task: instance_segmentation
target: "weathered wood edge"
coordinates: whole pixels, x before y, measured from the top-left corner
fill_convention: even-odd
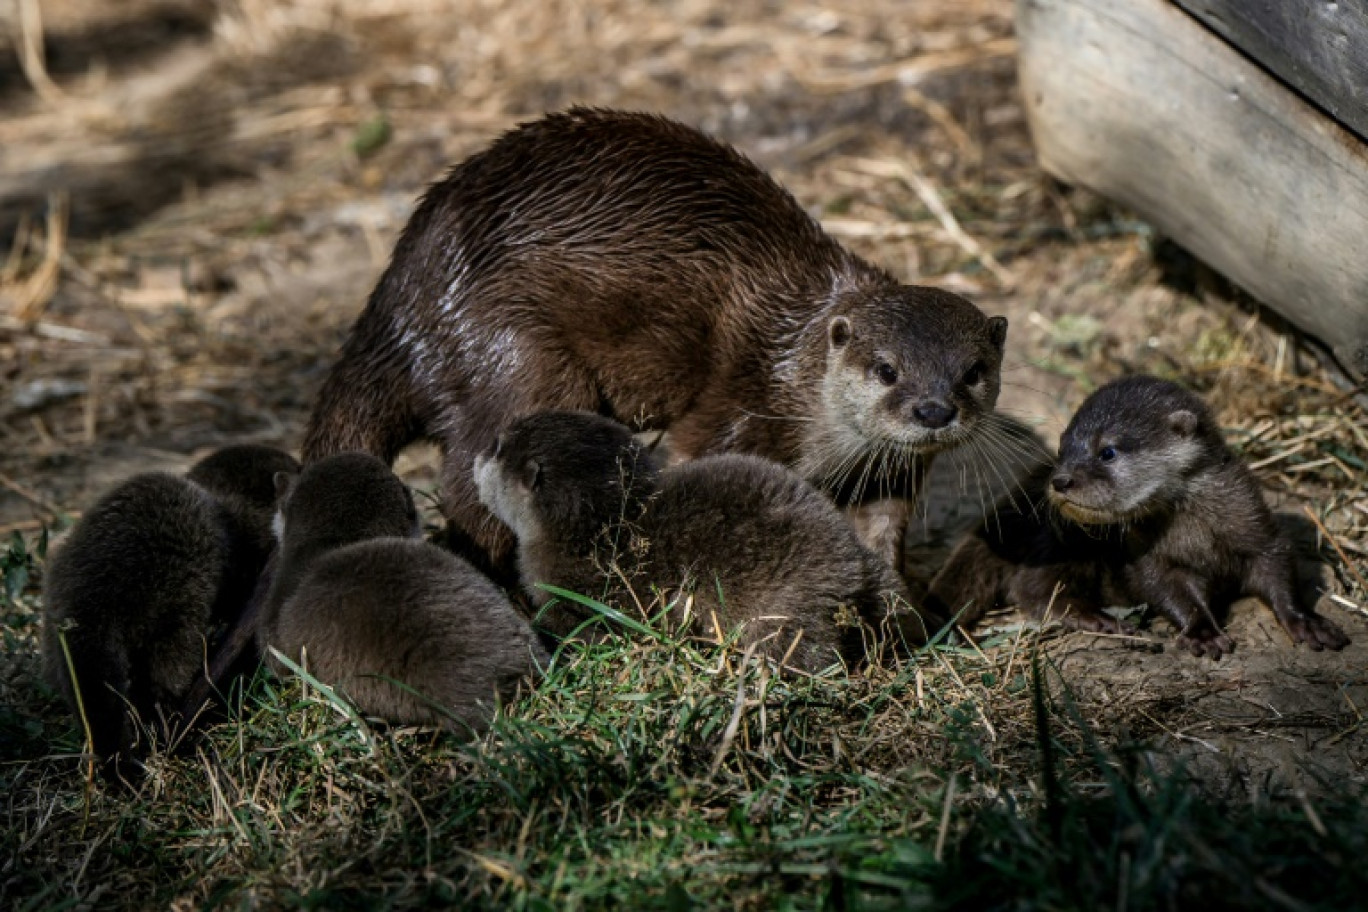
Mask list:
[[[1165,0],[1017,0],[1021,88],[1041,165],[1051,174],[1120,201],[1302,329],[1322,339],[1357,380],[1368,373],[1368,147]]]
[[[1258,0],[1172,0],[1213,31],[1296,90],[1346,128],[1368,142],[1368,0]]]

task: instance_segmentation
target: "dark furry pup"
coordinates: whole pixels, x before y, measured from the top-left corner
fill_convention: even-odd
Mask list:
[[[666,428],[671,457],[680,461],[723,452],[749,452],[786,464],[848,508],[865,544],[899,567],[907,522],[932,453],[976,440],[996,402],[1007,322],[944,290],[904,285],[845,250],[777,183],[737,151],[689,127],[652,115],[576,108],[523,125],[455,167],[422,198],[320,394],[303,446],[305,463],[345,450],[366,451],[389,463],[406,444],[423,438],[438,442],[444,452],[443,503],[454,541],[507,570],[514,545],[508,529],[481,506],[472,476],[473,461],[515,417],[545,409],[582,409],[608,415],[641,430]]]
[[[494,584],[461,559],[421,540],[416,509],[407,488],[384,464],[366,454],[352,453],[330,457],[307,467],[294,484],[283,478],[281,545],[277,574],[267,597],[258,642],[264,652],[269,643],[325,683],[343,690],[365,712],[395,723],[431,723],[475,732],[488,725],[498,696],[510,697],[523,677],[536,674],[547,658],[532,629]],[[271,664],[278,673],[284,667],[272,657]]]
[[[1297,604],[1295,566],[1290,545],[1280,533],[1251,472],[1226,445],[1212,414],[1199,396],[1173,383],[1146,376],[1132,376],[1105,385],[1085,400],[1062,435],[1057,466],[1029,478],[1021,501],[1005,500],[957,550],[933,582],[929,603],[950,615],[964,608],[966,624],[997,604],[1017,605],[1040,616],[1052,602],[1053,617],[1085,630],[1118,631],[1118,623],[1100,609],[1105,605],[1150,604],[1179,628],[1179,645],[1216,659],[1235,648],[1218,619],[1236,597],[1253,596],[1265,601],[1294,642],[1316,649],[1341,649],[1350,641],[1336,624]]]
[[[297,462],[285,452],[262,446],[226,447],[195,465],[184,478],[164,473],[147,473],[128,479],[98,501],[55,548],[45,575],[42,653],[45,674],[80,718],[67,658],[69,652],[96,755],[121,774],[132,774],[137,732],[130,711],[146,723],[177,709],[206,661],[207,640],[213,627],[232,624],[246,603],[273,546],[274,477],[299,471]]]
[[[476,471],[481,498],[518,536],[518,567],[528,595],[540,606],[551,597],[536,584],[551,584],[628,608],[633,598],[649,603],[652,587],[687,596],[676,599],[674,621],[683,622],[686,603],[693,630],[711,635],[744,625],[741,644],[758,643],[760,653],[807,671],[817,671],[840,659],[854,663],[863,655],[861,622],[876,627],[892,621],[902,634],[919,643],[939,625],[907,609],[904,585],[890,566],[863,546],[832,503],[795,473],[753,455],[712,456],[662,470],[624,424],[585,412],[542,412],[519,420],[501,435],[493,454],[477,460]],[[590,614],[562,602],[542,618],[557,635],[569,634]]]

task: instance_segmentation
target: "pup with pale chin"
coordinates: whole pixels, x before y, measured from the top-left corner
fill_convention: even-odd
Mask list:
[[[1225,443],[1218,424],[1200,397],[1176,384],[1141,375],[1109,382],[1086,399],[1062,434],[1057,465],[1033,473],[1023,484],[1023,495],[1005,500],[957,548],[932,583],[926,607],[969,624],[997,605],[1016,605],[1036,617],[1051,616],[1074,628],[1113,634],[1124,629],[1102,606],[1147,604],[1178,627],[1178,644],[1198,656],[1218,658],[1234,650],[1234,642],[1221,627],[1221,618],[1234,600],[1250,595],[1264,601],[1293,641],[1315,650],[1343,648],[1350,640],[1335,623],[1298,604],[1295,566],[1291,546],[1276,525],[1253,475]]]

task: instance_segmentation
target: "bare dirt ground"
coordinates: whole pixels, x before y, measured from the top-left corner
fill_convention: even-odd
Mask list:
[[[839,239],[908,280],[950,287],[1011,320],[1003,411],[1035,428],[1049,447],[1084,394],[1110,377],[1141,369],[1181,378],[1207,393],[1303,544],[1311,598],[1355,639],[1342,654],[1295,650],[1260,605],[1239,604],[1231,622],[1240,650],[1220,665],[1174,652],[1161,628],[1124,640],[1069,635],[1050,640],[1053,653],[1101,733],[1144,738],[1216,791],[1255,796],[1292,787],[1316,790],[1368,778],[1368,630],[1361,560],[1368,551],[1368,427],[1362,410],[1296,337],[1165,244],[1133,216],[1046,178],[1036,168],[1015,78],[1010,2],[858,0],[834,4],[691,0],[666,5],[619,0],[232,2],[24,0],[15,10],[41,10],[45,60],[32,52],[37,23],[12,12],[0,20],[0,251],[0,451],[0,529],[31,536],[60,515],[75,515],[111,483],[137,470],[183,467],[208,448],[245,440],[297,447],[313,394],[424,184],[516,122],[574,103],[658,110],[734,142],[775,174]],[[1010,459],[1002,455],[942,467],[915,557],[924,575],[981,507],[977,478],[994,490]],[[5,700],[30,701],[38,688],[32,644],[18,643],[0,669]],[[414,484],[431,485],[432,454],[418,452],[400,463]]]

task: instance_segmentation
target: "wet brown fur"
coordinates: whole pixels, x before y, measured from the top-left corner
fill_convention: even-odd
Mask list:
[[[389,463],[406,444],[421,438],[436,440],[444,450],[443,507],[457,539],[505,565],[513,544],[508,532],[479,502],[470,471],[474,460],[513,418],[544,408],[583,409],[615,417],[638,430],[668,428],[668,447],[676,460],[727,451],[755,453],[791,466],[856,510],[878,503],[868,543],[896,564],[915,488],[932,452],[963,442],[996,400],[1006,320],[989,319],[963,298],[932,288],[905,286],[844,250],[778,184],[739,153],[689,127],[652,115],[576,109],[521,126],[455,168],[423,197],[321,393],[303,445],[306,463],[343,450],[364,450]],[[946,425],[923,426],[913,413],[928,403],[946,408]]]
[[[681,591],[691,595],[692,630],[712,638],[743,626],[741,645],[758,642],[760,653],[810,672],[842,660],[853,664],[861,659],[868,629],[891,622],[915,643],[926,641],[922,620],[907,608],[904,584],[886,563],[863,546],[832,503],[793,472],[759,457],[737,454],[711,456],[662,470],[625,426],[600,416],[579,412],[545,412],[521,419],[500,437],[497,455],[478,462],[481,495],[519,532],[518,565],[527,592],[537,605],[550,598],[537,584],[549,584],[600,599],[637,615],[634,599],[649,604],[654,587],[670,597]],[[561,601],[543,616],[543,623],[558,635],[570,634],[591,614]],[[686,598],[677,598],[672,621],[681,622]]]
[[[1277,527],[1251,472],[1227,446],[1210,411],[1197,395],[1170,382],[1137,375],[1106,384],[1084,402],[1061,438],[1058,466],[1035,473],[1024,485],[1024,496],[1005,501],[957,549],[931,585],[930,603],[950,615],[964,608],[963,623],[970,623],[996,604],[1017,605],[1040,617],[1049,605],[1052,615],[1074,626],[1099,631],[1119,632],[1117,622],[1100,610],[1105,605],[1149,604],[1179,628],[1179,643],[1195,654],[1219,658],[1235,647],[1218,622],[1232,600],[1253,595],[1268,605],[1293,641],[1316,649],[1341,649],[1350,641],[1336,624],[1297,604],[1295,564],[1289,543]]]
[[[523,677],[535,673],[548,659],[528,624],[493,583],[461,559],[418,539],[417,513],[407,489],[381,462],[362,454],[340,454],[309,466],[285,496],[282,508],[284,531],[277,578],[267,598],[259,640],[262,650],[269,643],[325,683],[340,689],[367,713],[395,723],[443,724],[460,731],[478,731],[489,724],[497,696],[510,697]],[[272,656],[271,665],[279,673],[285,668]]]
[[[176,710],[204,665],[213,629],[232,624],[246,603],[274,544],[271,528],[275,474],[297,472],[298,464],[287,454],[266,446],[227,447],[193,466],[185,478],[152,472],[128,479],[99,500],[54,550],[45,575],[42,653],[45,676],[63,694],[74,715],[80,716],[61,639],[70,653],[96,753],[109,770],[127,778],[134,773],[139,734],[130,710],[146,725]]]

